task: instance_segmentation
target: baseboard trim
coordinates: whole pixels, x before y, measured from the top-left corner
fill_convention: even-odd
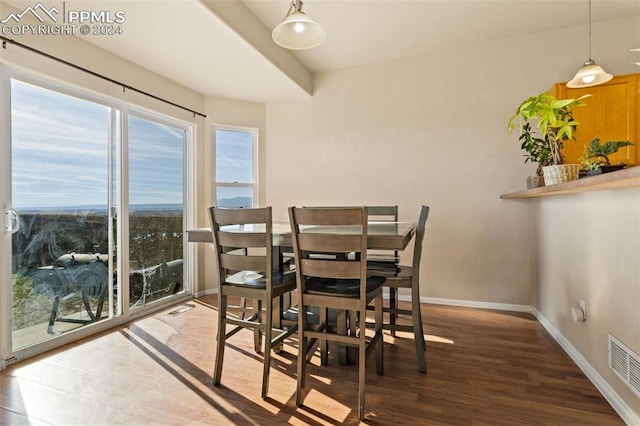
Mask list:
[[[502,303],[487,302],[467,300],[426,297],[421,297],[420,299],[421,303],[438,304],[443,305],[465,307],[497,310],[521,312],[531,313],[533,308],[529,305],[508,304]],[[410,296],[400,296],[400,300],[410,301]]]
[[[631,425],[640,425],[640,418],[626,403],[607,382],[580,353],[560,332],[545,316],[536,309],[532,307],[532,313],[536,318],[576,364],[596,387],[626,424]]]
[[[215,294],[219,293],[217,289],[205,289],[205,290],[197,292],[196,293],[195,297],[199,297],[207,295]]]

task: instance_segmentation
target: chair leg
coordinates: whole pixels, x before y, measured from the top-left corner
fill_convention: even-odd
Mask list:
[[[375,349],[376,363],[376,369],[378,375],[384,375],[384,361],[383,352],[384,348],[383,329],[383,301],[382,292],[375,298],[375,334],[380,336]]]
[[[262,397],[264,400],[267,396],[269,381],[270,364],[271,360],[272,334],[272,330],[273,318],[272,314],[273,304],[273,300],[271,297],[267,297],[266,301],[266,307],[264,341],[263,370],[262,393]]]
[[[299,338],[298,347],[297,372],[296,403],[298,407],[302,406],[303,397],[302,396],[302,391],[305,385],[306,367],[306,351],[308,338],[307,338],[305,333],[307,325],[306,322],[306,311],[307,307],[300,303],[299,303],[298,326],[298,334]]]
[[[321,365],[325,367],[328,363],[328,341],[325,339],[318,339],[318,344],[320,348],[321,356]],[[319,324],[320,328],[324,323],[325,328],[328,327],[328,308],[322,308],[318,310],[320,311],[319,320]]]
[[[255,352],[259,353],[261,349],[262,343],[262,331],[258,328],[254,328],[254,348]],[[256,322],[262,323],[262,299],[255,299],[254,304],[255,312],[257,316]]]
[[[421,309],[420,304],[419,293],[417,288],[412,288],[412,298],[411,302],[412,306],[412,318],[414,335],[414,339],[419,371],[426,374],[425,350],[426,348],[426,343],[424,339],[424,335],[422,323]]]
[[[357,332],[357,326],[359,318],[359,311],[347,311],[348,319],[348,323],[349,335],[355,337]],[[346,351],[347,349],[347,362],[351,364],[356,362],[356,348],[352,346],[347,346]],[[366,326],[366,312],[363,324]]]
[[[426,340],[424,336],[424,331],[421,317],[420,319],[420,324],[422,340],[423,349],[425,352],[427,348],[426,344]]]
[[[241,319],[245,320],[246,310],[246,299],[245,297],[241,297],[239,303],[238,307],[239,307],[241,315]]]
[[[54,330],[53,330],[56,318],[60,300],[60,296],[56,295],[54,298],[53,306],[51,312],[50,319],[48,325],[48,334],[54,334]]]
[[[272,308],[272,327],[279,330],[283,330],[283,318],[284,306],[283,302],[285,296],[281,295],[273,299]],[[276,353],[280,354],[283,349],[283,343],[279,343],[278,345],[272,347],[272,350]]]
[[[222,288],[219,291],[218,316],[218,322],[217,341],[216,356],[213,379],[213,385],[216,386],[220,385],[226,339],[226,326],[227,296],[223,294]]]
[[[396,324],[397,312],[398,307],[397,304],[397,289],[394,287],[389,287],[389,324],[393,326]],[[394,338],[396,336],[396,332],[392,327],[391,334]]]
[[[342,335],[347,335],[347,312],[344,310],[338,310],[337,315],[337,334]],[[338,344],[338,356],[339,364],[344,365],[348,365],[348,357],[347,346]]]
[[[365,336],[366,326],[363,321],[359,334],[358,357],[358,416],[361,421],[365,419],[365,390],[366,344]],[[362,312],[362,315],[366,315],[366,312]],[[377,304],[377,297],[376,299],[376,306]]]

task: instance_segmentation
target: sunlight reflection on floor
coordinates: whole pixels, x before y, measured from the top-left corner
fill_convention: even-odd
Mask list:
[[[322,414],[325,419],[329,418],[341,423],[345,421],[351,412],[351,408],[320,392],[314,389],[310,389],[304,400],[313,401],[313,404],[307,407]]]
[[[455,343],[453,340],[446,338],[434,335],[430,335],[426,334],[425,339],[430,342],[453,344]],[[396,338],[403,339],[413,339],[415,335],[411,332],[396,331]],[[385,335],[385,339],[387,338]],[[393,343],[393,341],[390,342]]]

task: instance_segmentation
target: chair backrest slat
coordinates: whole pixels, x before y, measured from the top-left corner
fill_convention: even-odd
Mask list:
[[[271,207],[259,208],[221,208],[211,207],[209,210],[214,247],[217,255],[220,283],[224,284],[225,280],[229,273],[246,270],[264,273],[267,280],[267,290],[271,289],[272,263],[272,234]],[[234,232],[225,230],[225,226],[233,226],[236,225],[258,225],[259,229],[264,229],[264,232]]]
[[[264,231],[261,233],[254,232],[252,233],[226,232],[218,230],[217,234],[218,240],[218,244],[224,247],[265,247],[267,243]]]
[[[324,207],[320,208],[296,208],[296,219],[298,225],[315,225],[322,226],[341,225],[345,226],[358,225],[362,223],[361,211],[361,207],[354,208],[344,207]]]
[[[327,278],[346,279],[359,279],[361,272],[361,266],[359,262],[349,261],[328,260],[316,259],[310,258],[312,259],[301,259],[300,262],[301,273],[306,276],[311,276]]]
[[[361,248],[361,237],[360,233],[356,234],[349,234],[345,235],[339,234],[331,234],[307,232],[299,233],[298,242],[300,250],[304,251],[313,250],[311,251],[322,252],[320,251],[339,253],[346,253],[354,251],[359,251]]]
[[[219,254],[219,267],[226,269],[236,271],[244,270],[262,272],[266,272],[266,266],[267,262],[265,256],[236,255],[228,254]]]
[[[266,223],[267,213],[264,208],[215,208],[214,212],[216,224],[217,223],[221,225],[230,224],[251,224]],[[269,216],[271,214],[269,210]]]

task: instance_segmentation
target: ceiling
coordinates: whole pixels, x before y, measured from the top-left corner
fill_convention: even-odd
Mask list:
[[[125,10],[126,18],[121,36],[80,36],[92,43],[201,93],[214,96],[258,101],[309,96],[301,84],[285,72],[286,61],[295,61],[307,74],[420,55],[500,39],[547,31],[562,27],[585,26],[588,19],[588,2],[584,0],[305,0],[303,11],[323,25],[328,33],[325,43],[308,51],[289,52],[276,46],[269,38],[270,30],[282,20],[289,6],[288,0],[185,0],[66,0],[66,9],[101,10]],[[640,14],[640,0],[593,0],[592,9],[593,22]],[[4,0],[18,8],[24,8],[25,1]],[[587,50],[585,32],[585,45],[572,48]]]
[[[358,65],[426,54],[456,47],[579,25],[586,25],[588,18],[588,2],[583,0],[334,0],[305,0],[303,11],[323,25],[327,32],[327,39],[325,43],[313,49],[295,54],[313,72],[343,68]],[[613,0],[592,0],[592,19],[600,21],[640,14],[640,0],[621,1]],[[287,0],[243,0],[256,15],[271,29],[282,20],[288,4]],[[585,45],[575,47],[587,49],[585,36]]]

